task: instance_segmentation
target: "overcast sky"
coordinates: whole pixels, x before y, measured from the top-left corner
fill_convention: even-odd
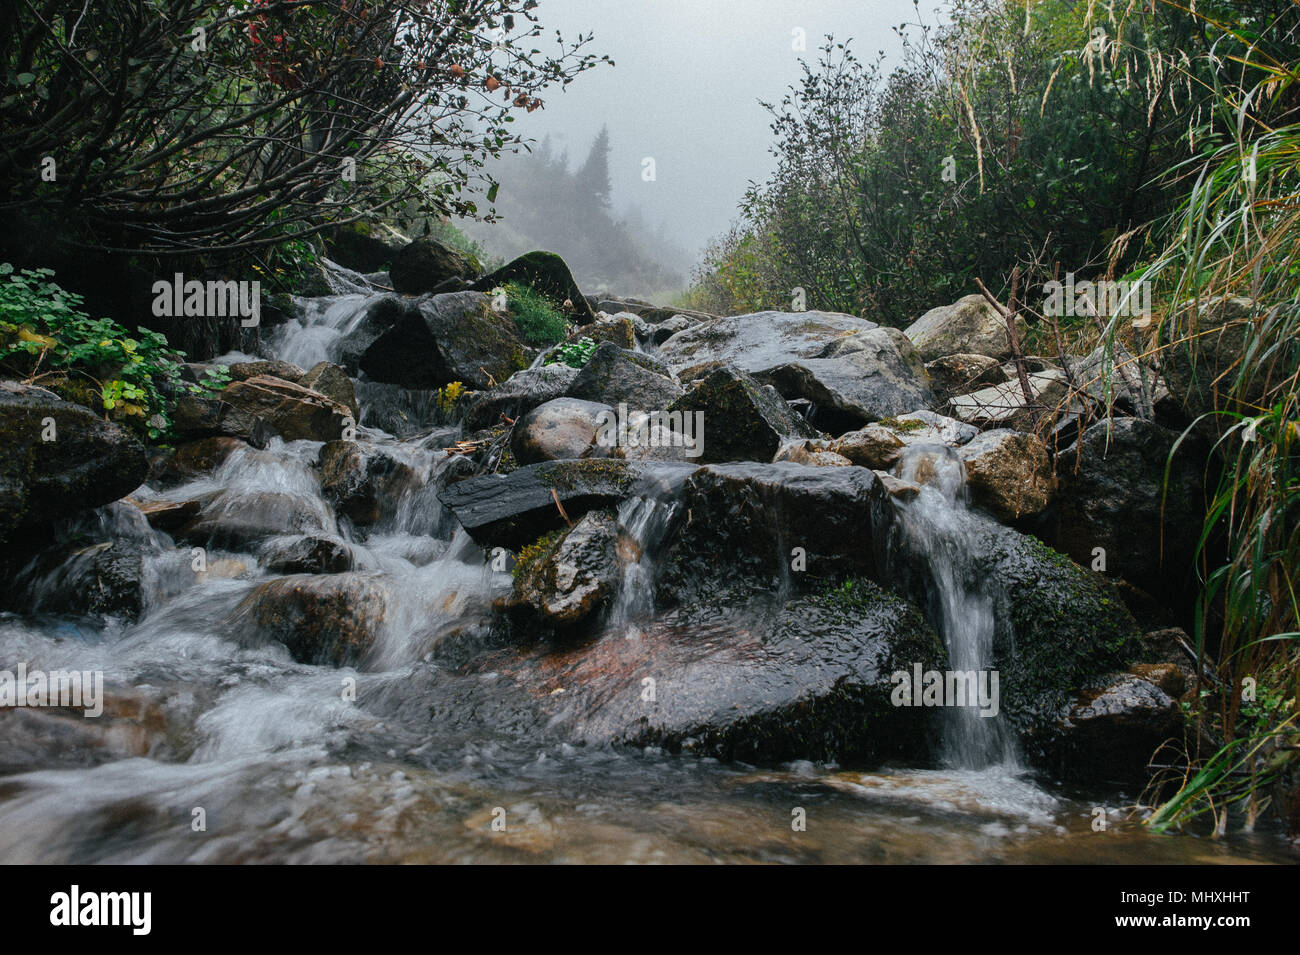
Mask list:
[[[859,58],[870,62],[880,50],[895,62],[901,46],[892,28],[918,17],[911,0],[542,0],[537,11],[551,38],[557,28],[567,37],[594,31],[593,52],[610,54],[617,66],[603,65],[579,77],[564,93],[552,92],[543,110],[528,116],[522,130],[534,140],[549,135],[557,149],[567,148],[573,165],[580,163],[603,122],[611,130],[611,176],[616,209],[639,202],[651,222],[665,221],[681,245],[693,253],[728,226],[749,180],[762,181],[772,169],[770,119],[758,100],[777,101],[800,76],[799,56],[814,60],[825,33],[849,40]],[[941,2],[921,0],[925,22],[935,23]],[[647,157],[655,159],[656,181],[642,181],[642,162]],[[793,51],[795,29],[807,34],[807,53]]]

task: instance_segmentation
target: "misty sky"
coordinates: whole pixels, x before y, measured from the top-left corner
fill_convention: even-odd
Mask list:
[[[557,149],[568,148],[572,165],[580,164],[602,123],[608,123],[612,139],[611,170],[614,205],[621,211],[632,201],[641,205],[650,222],[665,221],[677,242],[693,254],[729,225],[749,180],[763,181],[772,168],[770,118],[757,101],[779,101],[786,88],[800,77],[799,56],[814,58],[825,34],[833,33],[837,40],[853,39],[852,49],[866,62],[882,51],[895,63],[901,45],[892,28],[917,16],[911,0],[542,0],[537,11],[551,38],[557,28],[568,38],[580,32],[597,34],[590,50],[611,55],[617,66],[603,65],[579,77],[565,92],[548,95],[546,108],[520,121],[525,135],[539,140],[548,134]],[[808,51],[802,55],[792,50],[794,29],[806,30]],[[936,23],[939,1],[921,0],[922,17]],[[655,159],[657,181],[642,181],[643,158]]]

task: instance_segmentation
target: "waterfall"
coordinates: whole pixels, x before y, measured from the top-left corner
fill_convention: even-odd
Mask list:
[[[981,675],[993,673],[994,599],[987,586],[986,569],[976,565],[971,555],[979,551],[973,544],[983,532],[983,526],[969,509],[964,465],[959,455],[947,446],[925,444],[906,449],[895,469],[896,476],[920,486],[920,494],[908,501],[895,500],[895,535],[906,552],[919,558],[925,568],[927,601],[931,620],[947,648],[951,671]],[[946,763],[953,768],[978,769],[1002,763],[1011,770],[1019,766],[1013,734],[1008,731],[1001,716],[986,716],[968,700],[965,706],[946,706],[942,752]]]

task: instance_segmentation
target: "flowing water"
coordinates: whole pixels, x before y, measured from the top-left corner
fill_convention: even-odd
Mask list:
[[[127,503],[102,508],[77,528],[93,540],[134,540],[145,552],[147,608],[136,623],[60,616],[81,552],[61,567],[30,567],[21,582],[32,612],[0,615],[0,668],[102,670],[107,702],[99,720],[65,710],[0,709],[0,862],[1123,862],[1223,862],[1292,859],[1275,835],[1225,840],[1151,836],[1125,817],[1136,794],[1067,792],[1021,770],[996,720],[953,722],[944,767],[863,772],[803,761],[768,770],[648,749],[575,746],[541,729],[463,716],[494,712],[497,674],[455,677],[434,652],[450,637],[470,643],[487,632],[494,602],[509,592],[510,580],[437,503],[434,488],[454,433],[430,432],[405,440],[362,426],[358,437],[400,458],[412,473],[392,513],[363,536],[323,500],[312,465],[319,443],[274,441],[266,450],[242,449],[209,476],[166,491],[139,490],[139,500],[206,500],[235,519],[270,515],[352,548],[358,586],[382,588],[383,599],[362,622],[377,639],[360,665],[338,668],[300,664],[276,641],[259,639],[246,599],[273,575],[257,562],[267,542],[207,549],[197,571],[193,549],[154,529]],[[991,607],[962,563],[960,482],[942,460],[935,481],[901,514],[902,525],[928,556],[940,597],[943,633],[962,668],[988,665]],[[619,512],[627,570],[609,624],[631,634],[651,616],[655,550],[677,507],[673,485],[634,494]],[[304,366],[326,358],[372,296],[353,278],[332,297],[301,302],[302,314],[272,337],[272,354]],[[1106,806],[1112,824],[1104,835],[1092,831],[1093,807]],[[792,810],[807,811],[807,831],[792,830]]]

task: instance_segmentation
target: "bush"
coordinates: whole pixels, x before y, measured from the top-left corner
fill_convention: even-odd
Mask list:
[[[225,369],[210,374],[204,385],[183,385],[179,377],[184,354],[170,348],[162,334],[141,329],[136,337],[110,318],[92,319],[79,309],[82,299],[51,281],[54,273],[48,269],[14,271],[9,262],[0,265],[0,373],[44,386],[67,400],[78,402],[154,442],[164,438],[170,431],[174,396],[182,390],[200,393],[218,391],[224,384]]]
[[[533,346],[548,346],[557,344],[565,339],[569,332],[569,325],[563,314],[543,295],[530,287],[519,283],[512,282],[505,285],[504,289],[509,307],[525,341]]]
[[[585,366],[597,349],[598,345],[594,339],[584,338],[577,341],[563,344],[557,347],[551,357],[546,361],[546,365],[563,364],[576,368],[581,368]]]

